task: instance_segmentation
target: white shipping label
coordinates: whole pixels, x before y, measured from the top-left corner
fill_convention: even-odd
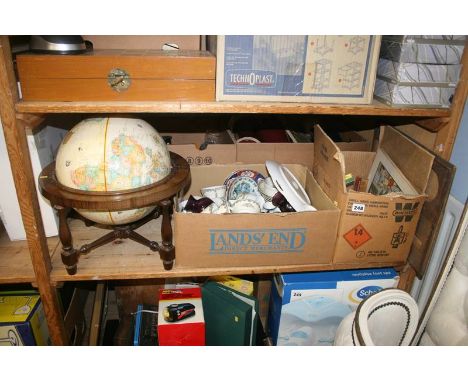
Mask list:
[[[317,288],[319,289],[314,289],[292,290],[291,293],[290,302],[298,301],[299,300],[309,298],[313,296],[324,297],[324,296],[333,298],[339,301],[343,299],[342,295],[344,290],[336,288],[324,289]]]
[[[365,204],[357,203],[353,203],[352,208],[352,212],[363,213],[365,210]]]

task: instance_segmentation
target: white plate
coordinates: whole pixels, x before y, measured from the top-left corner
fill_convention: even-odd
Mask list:
[[[307,194],[298,180],[289,169],[275,161],[267,160],[265,164],[272,179],[274,184],[277,188],[284,196],[291,205],[297,212],[306,211],[316,211],[316,208],[313,207]]]

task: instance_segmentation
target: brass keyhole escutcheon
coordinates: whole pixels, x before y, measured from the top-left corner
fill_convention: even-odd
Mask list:
[[[108,75],[108,83],[110,87],[114,90],[118,92],[121,92],[126,90],[130,87],[131,83],[130,75],[124,70],[123,69],[115,68],[110,71]]]

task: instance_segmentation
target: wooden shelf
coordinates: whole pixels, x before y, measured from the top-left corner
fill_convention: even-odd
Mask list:
[[[0,226],[0,284],[30,283],[34,283],[36,280],[32,264],[27,241],[10,241],[10,240],[5,230]],[[48,239],[49,249],[52,253],[55,250],[59,243],[57,236],[52,238]]]
[[[326,264],[275,266],[199,268],[185,268],[177,267],[177,243],[175,243],[176,249],[176,262],[174,268],[169,271],[164,270],[159,254],[133,241],[128,240],[119,240],[96,249],[88,254],[81,257],[78,263],[78,272],[74,275],[68,275],[62,262],[60,254],[61,246],[57,246],[52,254],[52,264],[51,281],[55,283],[66,281],[141,279],[186,277],[191,276],[232,275],[251,274],[259,274],[283,272],[295,272],[363,268],[363,264],[337,265]],[[72,232],[74,245],[77,249],[83,244],[94,240],[106,232],[103,228],[87,227],[79,220],[72,220],[70,226]],[[159,242],[160,238],[160,219],[150,222],[136,231],[141,234]],[[398,267],[404,264],[391,263],[379,263],[378,267],[394,266]]]
[[[391,107],[375,100],[371,105],[316,104],[306,103],[273,103],[251,102],[91,102],[43,102],[21,101],[16,104],[16,111],[20,113],[150,113],[250,113],[281,114],[315,114],[389,116],[427,117],[448,117],[451,109],[437,108]]]

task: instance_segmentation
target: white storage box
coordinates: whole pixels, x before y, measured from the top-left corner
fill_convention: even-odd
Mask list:
[[[461,65],[426,64],[410,63],[403,63],[382,58],[379,61],[377,73],[378,76],[396,83],[400,85],[419,85],[424,84],[432,86],[442,85],[455,87],[459,79],[461,69]]]
[[[445,41],[449,44],[452,40],[453,41],[457,42],[461,40],[466,40],[466,36],[464,35],[385,35],[384,38],[401,39],[399,40],[410,42],[413,40],[419,39],[428,40],[441,40]]]
[[[12,174],[10,164],[3,132],[3,127],[0,122],[0,183],[2,186],[2,192],[0,196],[0,216],[10,240],[25,240],[26,236],[21,215],[19,204]],[[36,183],[36,189],[38,189],[37,181],[40,173],[44,167],[54,160],[56,151],[67,130],[50,126],[46,126],[31,133],[27,137],[33,172]],[[58,235],[58,219],[53,209],[45,198],[38,191],[38,197],[45,233],[47,237]]]
[[[411,105],[423,107],[450,107],[451,103],[451,99],[455,91],[455,87],[419,86],[418,84],[410,85],[402,85],[390,82],[381,78],[377,78],[374,94],[376,98],[389,105],[396,106],[411,106]]]
[[[465,42],[463,39],[436,39],[412,38],[415,36],[384,36],[382,40],[381,47],[380,57],[394,61],[409,63],[436,64],[460,64]]]

